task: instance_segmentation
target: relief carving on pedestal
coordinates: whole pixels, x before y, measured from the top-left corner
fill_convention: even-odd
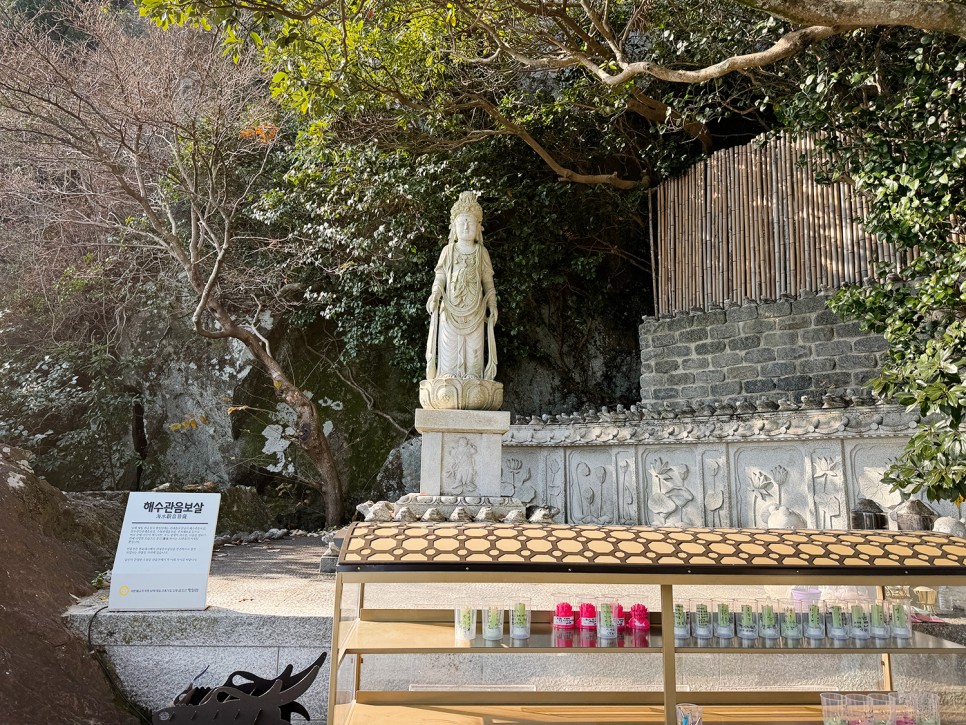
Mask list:
[[[755,469],[750,471],[748,475],[752,497],[751,521],[753,526],[760,527],[766,527],[768,522],[768,515],[782,506],[782,490],[789,478],[789,470],[780,464],[768,470]]]
[[[568,482],[570,505],[568,511],[568,519],[574,523],[591,524],[610,524],[615,522],[616,506],[614,484],[605,465],[594,465],[593,461],[582,460],[575,463],[572,468],[573,480]]]
[[[705,491],[705,525],[714,528],[719,528],[731,524],[723,519],[722,514],[727,495],[728,484],[724,461],[716,457],[710,457],[705,460]]]
[[[641,523],[637,499],[637,482],[633,451],[618,451],[616,455],[617,465],[619,507],[620,515],[620,522],[626,525],[637,525]]]
[[[476,458],[478,451],[477,447],[467,438],[461,435],[449,449],[446,456],[447,464],[443,475],[448,483],[446,490],[458,495],[470,494],[477,492],[476,477]]]

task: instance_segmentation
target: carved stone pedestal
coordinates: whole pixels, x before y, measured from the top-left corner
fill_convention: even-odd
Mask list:
[[[394,503],[395,511],[405,506],[417,518],[421,519],[432,509],[438,510],[438,519],[451,520],[458,507],[465,510],[465,520],[479,520],[480,510],[490,509],[485,521],[504,521],[511,512],[518,511],[521,515],[525,515],[525,505],[519,500],[511,497],[491,496],[476,497],[470,496],[433,496],[413,494],[407,494]]]
[[[501,497],[502,437],[510,428],[510,413],[502,411],[440,410],[416,409],[415,414],[415,427],[422,435],[420,495],[428,496]]]

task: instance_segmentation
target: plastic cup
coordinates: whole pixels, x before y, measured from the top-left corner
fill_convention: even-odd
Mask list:
[[[838,693],[821,693],[820,698],[824,725],[846,725],[845,695]]]
[[[758,605],[758,635],[767,639],[777,639],[780,635],[780,628],[778,610],[775,600],[769,599],[759,599],[757,603]]]
[[[867,602],[861,601],[854,601],[849,603],[850,627],[850,633],[852,638],[860,640],[870,639],[871,634],[871,625],[869,607]]]
[[[477,611],[475,606],[465,606],[455,607],[454,615],[455,639],[462,641],[466,641],[473,640],[476,635],[476,623]]]
[[[529,598],[517,598],[512,600],[509,605],[510,633],[511,638],[520,640],[525,639],[529,639],[531,632],[531,607]]]
[[[735,634],[734,607],[734,601],[729,599],[727,600],[715,600],[714,605],[714,629],[716,637],[727,639],[733,638]]]
[[[820,639],[825,637],[826,632],[825,628],[826,612],[826,607],[824,602],[815,600],[811,600],[803,604],[804,624],[806,637]]]
[[[597,620],[596,625],[598,638],[604,640],[615,640],[618,635],[617,610],[621,608],[615,599],[603,598],[598,601],[597,610]]]
[[[900,639],[907,639],[912,637],[911,616],[911,607],[908,600],[891,600],[888,607],[891,627],[893,637]]]
[[[758,638],[758,630],[756,612],[756,602],[753,600],[744,600],[737,602],[735,612],[735,624],[738,638],[749,640]]]
[[[673,634],[675,638],[685,638],[689,637],[690,633],[688,610],[686,603],[676,601],[673,605],[672,617],[673,623]]]
[[[899,692],[897,696],[897,724],[901,707],[904,719],[911,720],[912,725],[940,725],[939,698],[938,694],[930,692]]]
[[[505,605],[502,603],[492,603],[482,609],[482,629],[483,639],[489,641],[495,641],[502,640],[504,631],[504,625]]]
[[[802,609],[802,601],[794,599],[784,599],[779,602],[779,610],[780,632],[781,636],[787,639],[802,639],[804,632],[804,617]]]
[[[576,622],[576,612],[568,594],[554,594],[555,608],[552,623],[554,629],[574,629]]]
[[[873,638],[888,638],[891,634],[891,628],[889,624],[887,611],[885,603],[881,601],[871,602],[869,609],[870,631]]]
[[[831,601],[827,603],[826,618],[826,628],[828,637],[837,640],[847,640],[850,634],[849,627],[849,609],[847,603],[839,601]]]
[[[577,619],[577,629],[584,630],[596,631],[597,623],[597,599],[585,599],[580,603]]]
[[[872,707],[870,699],[868,695],[855,693],[845,695],[845,711],[848,725],[871,725],[872,711]]]
[[[691,621],[691,629],[694,637],[702,639],[707,639],[714,636],[714,629],[712,619],[712,603],[708,600],[702,599],[700,600],[691,600],[689,606]]]
[[[683,703],[676,706],[677,725],[702,725],[703,721],[703,710],[702,706],[688,703]]]
[[[869,693],[869,698],[871,709],[871,718],[872,725],[894,725],[895,721],[895,700],[892,693]]]

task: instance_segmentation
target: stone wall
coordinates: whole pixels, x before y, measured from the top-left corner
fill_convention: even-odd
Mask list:
[[[887,344],[881,336],[861,332],[857,322],[844,322],[826,306],[827,296],[803,291],[799,299],[787,299],[766,303],[747,302],[742,305],[694,313],[679,313],[673,317],[647,318],[640,327],[641,353],[641,395],[644,403],[695,401],[706,399],[719,400],[737,396],[789,398],[796,401],[803,395],[817,396],[863,386],[879,371]]]
[[[849,529],[850,513],[858,498],[869,498],[888,508],[900,503],[899,495],[880,482],[891,460],[901,451],[918,419],[897,407],[873,405],[831,409],[802,407],[765,413],[697,415],[663,418],[636,411],[607,414],[591,423],[513,425],[503,439],[502,495],[513,495],[528,504],[548,504],[561,509],[560,521],[583,524],[673,525],[723,527],[765,527],[772,511],[782,506],[800,517],[800,524],[810,528]],[[956,515],[956,508],[950,503],[930,505],[944,515]]]

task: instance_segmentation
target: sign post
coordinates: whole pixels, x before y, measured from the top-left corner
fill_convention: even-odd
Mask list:
[[[207,585],[221,494],[133,492],[129,497],[111,578],[109,610],[203,610],[206,606]]]

